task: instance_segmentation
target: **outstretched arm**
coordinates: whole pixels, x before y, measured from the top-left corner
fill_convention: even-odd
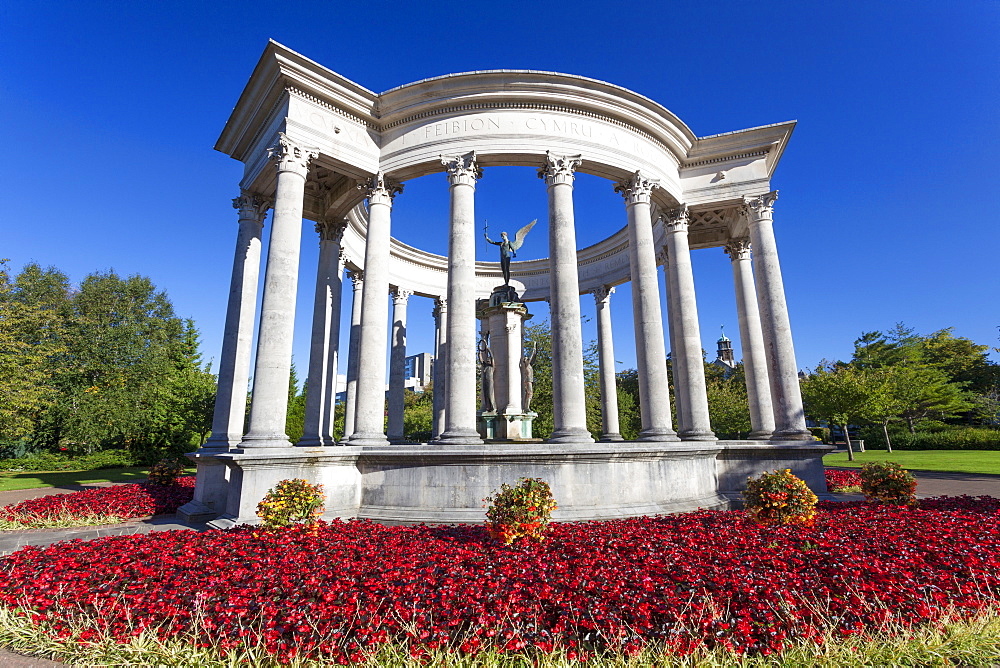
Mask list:
[[[502,243],[503,242],[495,241],[491,240],[488,236],[488,235],[484,230],[484,237],[487,242],[494,245],[501,245]]]

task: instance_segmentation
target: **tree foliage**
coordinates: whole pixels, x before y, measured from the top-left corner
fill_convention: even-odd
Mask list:
[[[165,449],[185,450],[202,439],[210,426],[215,389],[214,378],[199,357],[197,332],[192,321],[179,319],[165,293],[157,290],[148,278],[136,275],[123,278],[112,271],[92,273],[75,289],[59,270],[30,263],[12,282],[5,270],[0,278],[0,342],[0,369],[6,370],[0,383],[0,392],[9,393],[8,401],[0,401],[0,438],[27,438],[38,446],[87,453],[109,446],[128,447],[142,458],[157,460]]]

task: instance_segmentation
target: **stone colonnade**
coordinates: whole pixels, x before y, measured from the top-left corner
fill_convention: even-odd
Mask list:
[[[240,214],[212,435],[205,452],[253,448],[290,448],[284,432],[306,177],[316,151],[297,145],[282,134],[271,154],[277,170],[249,424],[243,435],[244,391],[248,381],[263,221],[270,199],[248,192],[233,201]],[[683,206],[664,214],[665,246],[654,247],[652,193],[659,183],[638,171],[614,187],[625,199],[641,418],[640,441],[712,441],[688,234],[690,212]],[[361,186],[369,212],[363,271],[350,270],[353,289],[343,445],[379,446],[403,442],[403,391],[407,300],[412,293],[404,286],[394,286],[391,338],[386,323],[390,297],[390,240],[392,200],[404,187],[379,172]],[[745,198],[740,210],[749,227],[749,238],[732,239],[724,250],[731,258],[754,439],[807,439],[786,305],[772,226],[775,193]],[[475,186],[482,172],[473,153],[441,157],[449,181],[450,219],[447,289],[435,302],[434,441],[451,445],[481,445],[476,422]],[[573,182],[583,156],[548,153],[539,174],[548,190],[554,429],[550,442],[568,444],[593,443],[586,426]],[[315,226],[320,237],[304,435],[298,446],[319,447],[335,445],[333,432],[344,259],[341,247],[344,221],[321,221]],[[592,291],[596,300],[603,422],[601,441],[620,441],[610,312],[611,284]],[[677,425],[672,424],[659,287],[655,266],[665,266],[668,327],[677,395]],[[391,347],[388,429],[382,427],[387,342]]]

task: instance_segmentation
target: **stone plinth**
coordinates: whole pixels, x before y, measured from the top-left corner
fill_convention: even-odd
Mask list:
[[[523,353],[523,324],[532,317],[512,286],[503,285],[495,287],[488,301],[481,302],[477,315],[481,324],[480,331],[488,342],[493,364],[493,403],[479,412],[479,433],[484,440],[512,441],[532,440],[532,420],[537,414],[523,411],[522,357]]]
[[[831,499],[827,492],[823,456],[834,450],[834,446],[824,445],[814,440],[797,442],[786,441],[733,440],[718,442],[722,449],[718,455],[716,468],[719,492],[728,499],[734,507],[742,507],[742,492],[746,487],[747,478],[776,470],[789,469],[798,477],[821,499]]]
[[[585,521],[692,511],[701,508],[727,508],[738,504],[748,477],[779,468],[789,468],[824,499],[825,482],[821,457],[832,448],[811,442],[719,441],[715,442],[631,442],[561,445],[549,443],[493,443],[465,446],[430,444],[403,446],[348,446],[344,447],[251,449],[223,452],[210,457],[227,469],[230,482],[225,512],[208,525],[217,528],[257,523],[256,508],[263,496],[281,480],[299,478],[323,485],[326,496],[324,519],[365,518],[385,523],[480,523],[485,519],[481,501],[505,483],[513,484],[521,477],[538,477],[549,483],[560,507],[552,516],[558,521]],[[209,455],[200,455],[199,466],[208,466]]]

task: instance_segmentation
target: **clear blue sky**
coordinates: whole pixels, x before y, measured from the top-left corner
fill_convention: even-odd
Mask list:
[[[147,275],[170,295],[179,314],[197,320],[206,357],[218,358],[237,222],[230,201],[236,195],[242,165],[211,149],[269,37],[375,91],[459,70],[506,68],[553,70],[602,79],[644,94],[678,114],[699,136],[794,119],[799,123],[772,183],[781,193],[774,215],[799,365],[810,368],[821,358],[847,358],[859,333],[903,321],[923,334],[952,325],[958,335],[998,345],[998,157],[1000,150],[1000,1],[824,3],[774,2],[547,3],[143,2],[51,2],[8,0],[0,4],[0,124],[5,131],[0,218],[0,257],[9,257],[15,270],[32,260],[65,270],[75,282],[99,268]],[[546,213],[544,187],[528,169],[489,169],[479,188],[476,216],[509,231]],[[713,352],[720,323],[734,340],[738,335],[729,263],[720,249],[693,253],[704,347]],[[404,240],[441,253],[442,242],[428,243],[418,225],[444,226],[448,195],[443,175],[413,180],[394,205],[394,233]],[[607,181],[584,176],[576,182],[579,245],[593,243],[624,224],[624,206]],[[304,245],[295,354],[301,376],[306,367],[315,244],[310,233]],[[628,288],[614,296],[618,369],[634,365]],[[413,298],[410,305],[410,351],[431,350],[431,302]],[[535,230],[523,259],[545,256],[544,235]],[[496,249],[480,244],[479,259],[492,259]],[[592,299],[583,297],[584,315],[593,314]],[[595,337],[592,321],[585,325],[585,337]]]

